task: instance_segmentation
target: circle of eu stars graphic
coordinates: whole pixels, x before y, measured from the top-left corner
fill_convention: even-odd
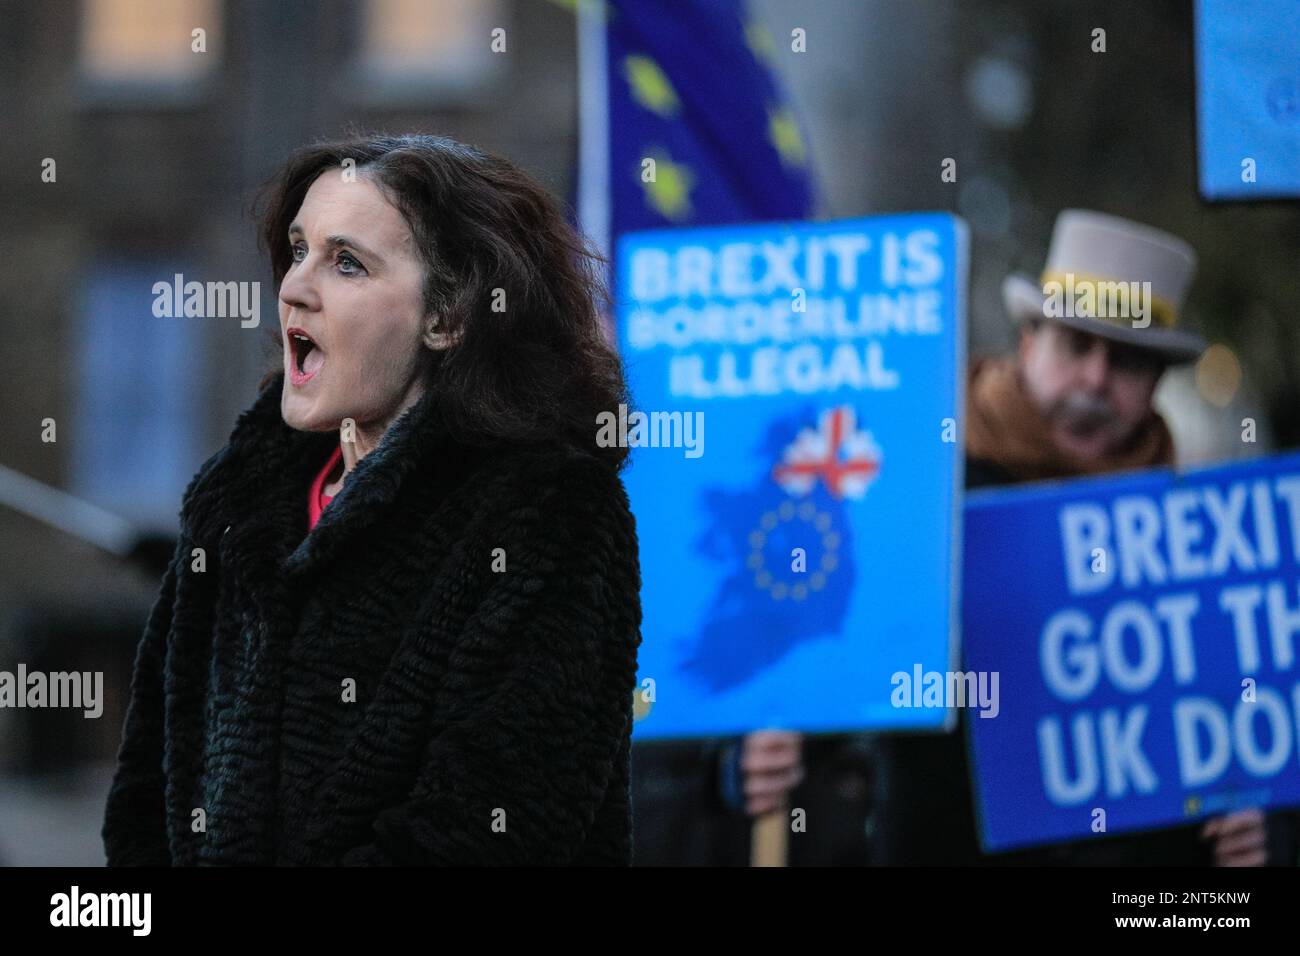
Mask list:
[[[756,587],[769,593],[772,599],[800,601],[825,587],[828,577],[838,566],[839,533],[834,530],[831,515],[817,509],[812,502],[806,501],[800,504],[787,500],[774,510],[768,511],[761,516],[758,527],[751,531],[748,540],[750,550],[746,564],[754,575],[753,582]],[[768,558],[769,552],[779,564],[788,567],[793,547],[803,546],[814,536],[820,539],[823,552],[817,569],[804,572],[789,571],[797,580],[792,582],[778,578],[769,567]],[[805,557],[809,549],[805,546]]]

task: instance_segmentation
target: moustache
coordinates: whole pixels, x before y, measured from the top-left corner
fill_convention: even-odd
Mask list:
[[[1107,400],[1087,393],[1071,392],[1058,401],[1053,409],[1054,415],[1074,430],[1088,431],[1098,428],[1114,418],[1116,414],[1115,407]]]

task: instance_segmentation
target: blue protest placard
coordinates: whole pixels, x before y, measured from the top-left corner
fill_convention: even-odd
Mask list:
[[[1177,473],[1168,470],[971,494],[966,505],[962,645],[967,671],[999,673],[1000,707],[988,720],[972,714],[969,724],[982,837],[987,850],[1074,840],[1178,824],[1239,809],[1300,803],[1300,669],[1296,662],[1300,622],[1300,454]]]
[[[1195,50],[1197,142],[1200,192],[1207,200],[1300,199],[1300,0],[1197,0],[1195,8]],[[1275,24],[1274,29],[1261,29],[1264,23]]]
[[[954,424],[963,402],[965,227],[948,214],[916,214],[820,223],[790,223],[643,232],[623,236],[617,251],[616,297],[620,341],[634,406],[606,420],[604,439],[630,445],[631,464],[624,476],[638,528],[643,585],[637,738],[692,737],[778,727],[810,732],[943,725],[945,709],[891,704],[893,673],[948,668],[955,643],[954,594],[959,552],[957,501],[962,469]]]

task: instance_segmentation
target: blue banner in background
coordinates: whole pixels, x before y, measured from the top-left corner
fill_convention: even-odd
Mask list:
[[[1300,804],[1300,665],[1300,454],[1175,474],[1166,470],[970,495],[966,506],[963,608],[965,668],[1000,675],[1000,708],[995,719],[969,719],[982,837],[987,850],[1077,840],[1177,824],[1242,808]]]
[[[1196,0],[1195,46],[1199,176],[1201,195],[1208,200],[1300,198],[1300,0]]]
[[[618,246],[617,296],[620,341],[635,408],[605,425],[632,449],[625,479],[639,528],[643,615],[637,738],[709,736],[776,727],[814,732],[886,727],[938,727],[948,715],[943,707],[893,706],[893,674],[949,669],[955,626],[952,610],[959,542],[956,502],[962,476],[955,421],[962,406],[967,230],[948,214],[917,214],[842,221],[652,231],[624,236]]]

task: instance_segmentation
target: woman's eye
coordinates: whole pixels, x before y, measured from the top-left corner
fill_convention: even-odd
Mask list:
[[[291,249],[293,261],[300,262],[304,260],[306,255],[306,250],[305,246],[295,244]]]
[[[343,253],[339,255],[338,260],[340,271],[347,275],[360,274],[365,274],[365,269],[357,260],[347,253]]]

